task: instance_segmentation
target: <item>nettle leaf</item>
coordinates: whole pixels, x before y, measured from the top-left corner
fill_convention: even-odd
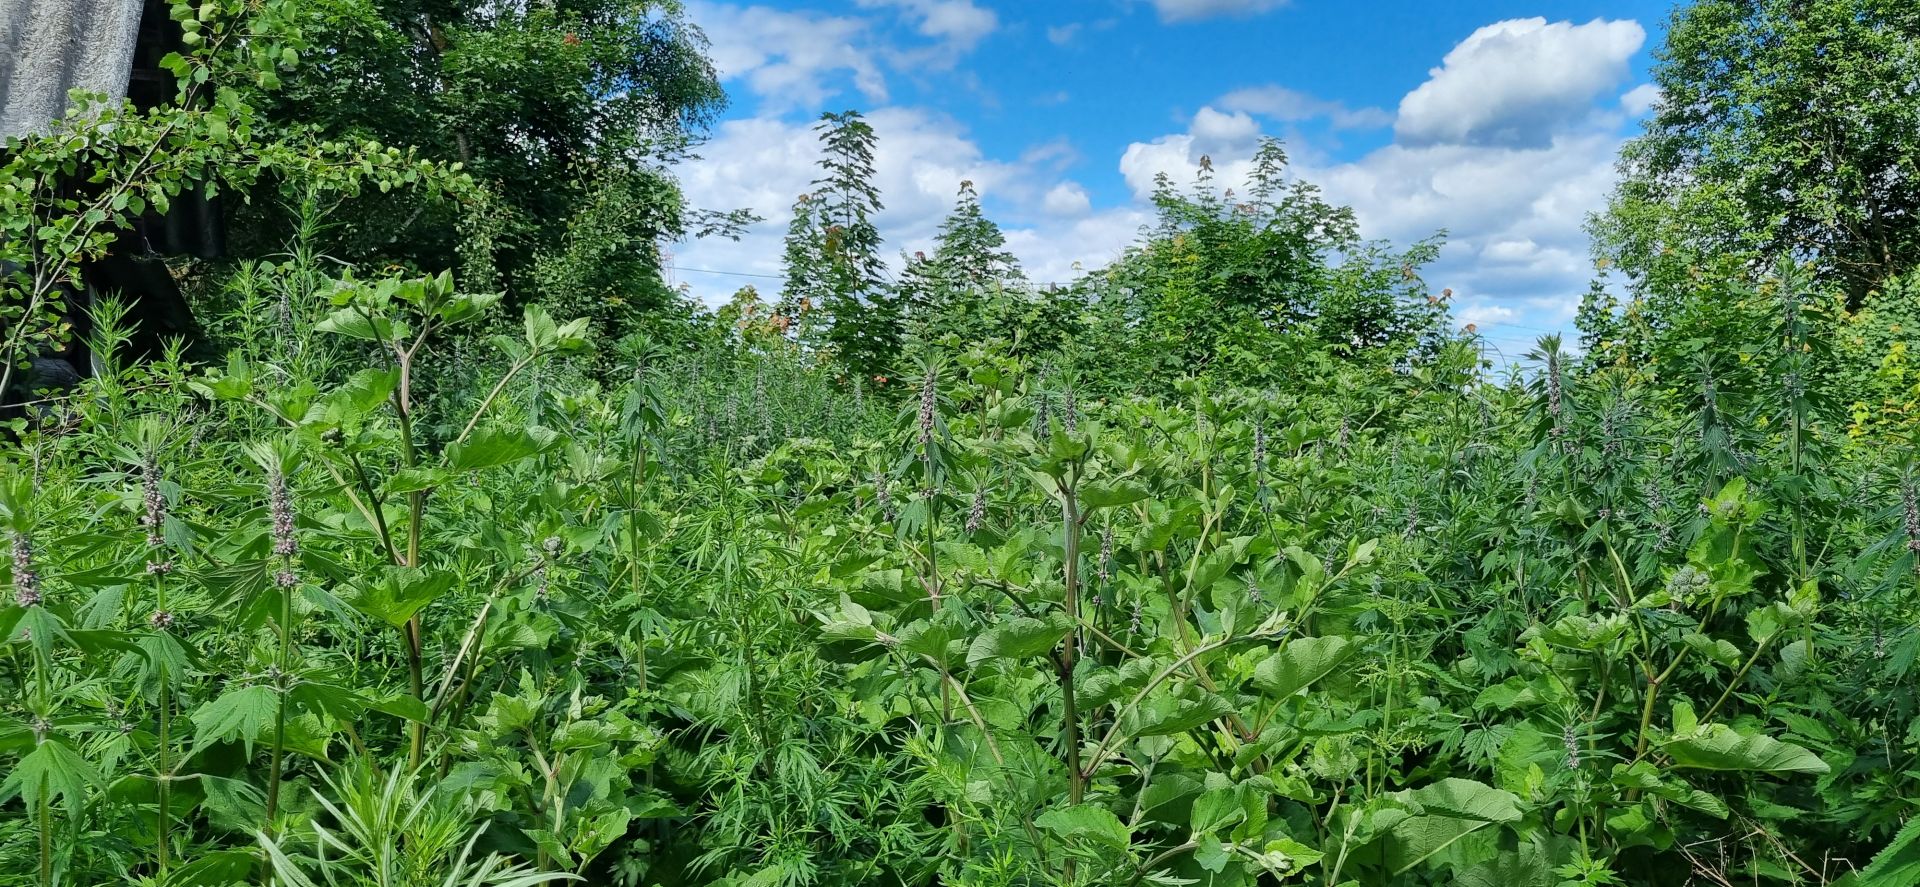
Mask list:
[[[1685,736],[1666,742],[1664,749],[1676,768],[1777,773],[1801,773],[1826,774],[1830,767],[1814,753],[1806,748],[1758,734],[1742,734],[1723,724],[1712,724],[1696,735]]]
[[[965,636],[966,630],[956,609],[944,609],[929,620],[918,620],[901,629],[897,637],[899,648],[908,652],[923,655],[943,664],[949,661],[954,643]]]
[[[1066,841],[1085,844],[1095,844],[1118,850],[1125,850],[1130,844],[1130,831],[1109,809],[1091,804],[1080,804],[1068,807],[1052,809],[1035,818],[1034,823]]]
[[[1255,667],[1253,681],[1256,686],[1273,695],[1284,698],[1297,693],[1336,670],[1358,650],[1358,645],[1348,638],[1336,636],[1322,637],[1305,637],[1293,639]]]
[[[271,727],[279,705],[279,698],[273,687],[263,685],[256,685],[227,691],[217,698],[198,707],[190,717],[196,728],[195,741],[197,745],[236,739],[241,740],[250,754],[253,743]]]
[[[562,443],[562,437],[553,431],[539,426],[521,427],[491,427],[478,430],[465,442],[449,446],[446,451],[447,464],[453,471],[472,471],[510,464],[546,452]]]
[[[1020,659],[1043,654],[1052,650],[1073,628],[1071,620],[1062,613],[1055,612],[1039,618],[1021,616],[1012,618],[990,628],[975,639],[968,650],[967,665],[972,666],[991,659]]]

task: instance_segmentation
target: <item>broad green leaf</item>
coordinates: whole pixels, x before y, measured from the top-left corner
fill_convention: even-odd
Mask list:
[[[1049,810],[1034,819],[1034,823],[1067,841],[1098,844],[1116,850],[1125,850],[1130,842],[1130,832],[1109,809],[1091,804],[1081,804]]]
[[[1663,748],[1672,759],[1675,767],[1727,771],[1747,771],[1773,773],[1804,773],[1823,774],[1829,771],[1828,765],[1809,749],[1762,735],[1744,735],[1723,724],[1706,725],[1703,733],[1668,741]]]
[[[1520,798],[1512,793],[1470,780],[1458,778],[1445,778],[1434,783],[1405,793],[1396,793],[1428,815],[1439,815],[1490,822],[1513,822],[1521,819]]]
[[[969,647],[967,665],[972,666],[991,659],[1020,659],[1043,654],[1052,650],[1072,629],[1072,623],[1065,615],[1055,612],[1042,618],[1016,617],[1006,620],[982,633]]]
[[[505,465],[543,453],[559,445],[563,439],[551,430],[537,426],[504,428],[500,427],[482,428],[465,442],[448,447],[446,454],[448,466],[455,471],[472,471]]]
[[[376,313],[370,315],[355,307],[345,307],[333,312],[314,326],[315,331],[336,334],[367,341],[388,342],[396,338],[394,325],[386,318]]]
[[[1134,481],[1119,481],[1107,484],[1090,483],[1080,489],[1080,502],[1087,510],[1121,506],[1144,500],[1148,495],[1148,489],[1143,485]]]
[[[1264,691],[1281,698],[1290,696],[1332,673],[1357,651],[1357,645],[1348,638],[1336,636],[1306,637],[1293,639],[1255,667],[1253,682]]]
[[[1190,818],[1191,830],[1196,835],[1205,835],[1236,824],[1245,818],[1245,811],[1236,787],[1213,788],[1194,801]]]
[[[1393,824],[1388,831],[1387,860],[1394,874],[1402,873],[1439,853],[1465,836],[1487,826],[1520,821],[1522,815],[1518,795],[1471,780],[1448,778],[1415,790],[1392,793],[1391,797],[1405,804],[1414,814]]]
[[[1128,660],[1117,668],[1101,667],[1084,674],[1077,689],[1079,703],[1088,709],[1123,701],[1138,693],[1165,665],[1151,656]]]
[[[1180,695],[1158,695],[1150,697],[1134,710],[1132,717],[1128,719],[1128,734],[1135,737],[1144,737],[1179,734],[1195,729],[1231,714],[1233,710],[1232,704],[1219,695],[1193,688],[1183,690]]]

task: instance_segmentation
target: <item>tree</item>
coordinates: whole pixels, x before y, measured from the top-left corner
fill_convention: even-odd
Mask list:
[[[857,111],[824,114],[816,128],[823,146],[820,177],[813,182],[813,193],[807,203],[812,234],[817,238],[818,260],[815,281],[791,277],[797,265],[789,261],[788,292],[805,292],[817,286],[826,320],[825,342],[848,366],[863,375],[881,375],[897,353],[902,330],[898,302],[887,285],[885,268],[880,256],[882,239],[873,219],[883,207],[875,181],[875,133]],[[789,255],[807,229],[789,230]],[[796,211],[795,226],[802,224]]]
[[[820,337],[826,332],[820,307],[826,304],[829,290],[824,249],[824,237],[813,194],[801,194],[794,203],[788,229],[784,239],[783,266],[783,281],[777,313],[786,319],[790,335],[805,348],[824,347],[825,343]]]
[[[899,291],[901,299],[918,336],[927,340],[948,333],[960,333],[990,320],[985,309],[993,295],[1025,282],[1017,257],[1005,249],[1005,237],[998,225],[986,217],[972,181],[962,181],[954,210],[940,224],[932,256],[918,253],[908,258]]]
[[[580,301],[607,336],[618,336],[635,317],[679,298],[660,283],[660,242],[698,228],[666,166],[684,155],[725,102],[701,32],[687,20],[679,0],[551,0],[539,3],[507,3],[494,0],[314,0],[303,7],[309,38],[329,51],[315,54],[278,89],[255,97],[265,116],[281,125],[314,129],[322,138],[354,144],[369,140],[416,149],[424,156],[460,164],[495,195],[482,224],[509,299],[562,296]],[[450,212],[394,198],[373,199],[335,211],[332,250],[343,259],[447,268],[464,241]],[[279,241],[278,211],[269,203],[254,226],[266,249]]]
[[[1909,0],[1702,0],[1675,12],[1652,76],[1662,95],[1642,135],[1627,144],[1621,160],[1622,178],[1606,213],[1593,222],[1599,250],[1621,266],[1659,314],[1661,300],[1680,299],[1697,271],[1753,274],[1781,255],[1814,262],[1816,284],[1840,290],[1855,308],[1881,283],[1920,264],[1920,94],[1920,7]]]
[[[1120,261],[1080,284],[1102,318],[1095,324],[1102,337],[1124,337],[1101,346],[1114,379],[1173,378],[1190,373],[1210,372],[1239,381],[1265,380],[1288,373],[1306,353],[1391,364],[1434,349],[1444,335],[1445,299],[1428,295],[1417,270],[1435,257],[1439,243],[1432,238],[1401,250],[1361,239],[1352,209],[1329,204],[1313,184],[1287,177],[1287,157],[1277,141],[1267,141],[1260,150],[1247,185],[1249,201],[1239,202],[1213,184],[1210,160],[1203,157],[1194,188],[1182,194],[1164,177],[1155,193],[1160,219]]]

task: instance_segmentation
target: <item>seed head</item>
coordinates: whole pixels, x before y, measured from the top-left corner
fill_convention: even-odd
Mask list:
[[[984,488],[976,490],[965,524],[965,529],[968,534],[977,533],[983,524],[986,510],[986,494]]]
[[[1062,418],[1064,427],[1069,434],[1076,433],[1078,420],[1077,401],[1074,390],[1069,387],[1064,392],[1062,398]]]
[[[1101,541],[1101,546],[1096,574],[1099,582],[1105,584],[1111,579],[1113,559],[1113,532],[1112,527],[1109,523],[1103,530]]]
[[[1905,532],[1908,538],[1907,546],[1910,551],[1920,555],[1920,491],[1917,491],[1912,476],[1903,478],[1902,487],[1902,500]],[[1920,558],[1915,558],[1914,571],[1920,574]]]
[[[34,548],[30,539],[23,531],[15,530],[12,540],[13,575],[16,602],[22,607],[31,607],[40,605],[43,599],[40,578],[33,568]]]
[[[1254,429],[1253,452],[1254,469],[1258,472],[1262,471],[1266,463],[1267,447],[1267,438],[1263,425],[1256,424]]]
[[[295,534],[295,511],[286,476],[276,468],[269,473],[268,482],[270,511],[272,522],[273,552],[278,558],[291,559],[298,554],[298,544]]]
[[[1569,721],[1563,729],[1563,744],[1566,751],[1566,765],[1568,769],[1579,769],[1581,762],[1579,742],[1579,736],[1574,723]]]
[[[876,472],[874,480],[876,500],[882,512],[883,519],[887,522],[893,522],[895,518],[895,511],[890,491],[889,480],[885,472]]]
[[[158,467],[150,456],[142,466],[142,481],[144,510],[140,521],[147,531],[146,543],[151,548],[159,548],[164,544],[163,529],[165,518],[166,502],[161,490]]]
[[[918,419],[920,443],[923,447],[931,446],[935,421],[935,412],[937,396],[937,371],[930,367],[928,371],[921,390]]]

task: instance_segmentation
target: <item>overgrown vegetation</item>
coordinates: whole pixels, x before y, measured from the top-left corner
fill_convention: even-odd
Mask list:
[[[0,882],[47,885],[773,885],[1910,884],[1920,877],[1920,694],[1920,468],[1913,463],[1912,288],[1891,270],[1864,294],[1801,251],[1756,243],[1756,260],[1644,272],[1634,257],[1649,218],[1631,181],[1609,218],[1631,288],[1596,287],[1582,313],[1583,350],[1546,337],[1520,368],[1492,367],[1418,275],[1438,244],[1373,244],[1267,146],[1232,200],[1203,172],[1193,192],[1160,189],[1160,220],[1122,259],[1068,287],[1030,286],[968,184],[934,251],[889,280],[873,220],[872,131],[852,112],[823,120],[824,170],[788,237],[789,281],[772,303],[748,289],[713,313],[683,304],[658,281],[656,245],[687,213],[662,169],[527,166],[526,145],[451,115],[498,46],[682,88],[668,109],[586,103],[572,119],[623,158],[650,125],[690,138],[714,100],[675,7],[557,3],[493,19],[466,7],[383,17],[363,3],[222,2],[174,9],[199,37],[177,62],[182,101],[142,118],[75,116],[53,135],[11,145],[0,173],[10,367],[71,335],[73,280],[115,227],[190,188],[220,188],[282,223],[275,252],[186,268],[214,360],[128,359],[131,314],[97,294],[86,331],[104,366],[76,389],[35,394],[0,460],[4,657],[0,657]],[[274,123],[271,108],[353,108],[296,67],[313,34],[386,35],[319,64],[350,65],[414,102],[406,77],[441,77],[415,128],[340,136]],[[421,207],[385,246],[367,238],[392,205]],[[49,201],[69,167],[93,169],[95,193]],[[550,207],[508,187],[527,175],[556,176]],[[618,65],[643,37],[666,53],[631,71]],[[418,70],[384,54],[409,41],[436,64]],[[383,145],[414,131],[417,155]]]

